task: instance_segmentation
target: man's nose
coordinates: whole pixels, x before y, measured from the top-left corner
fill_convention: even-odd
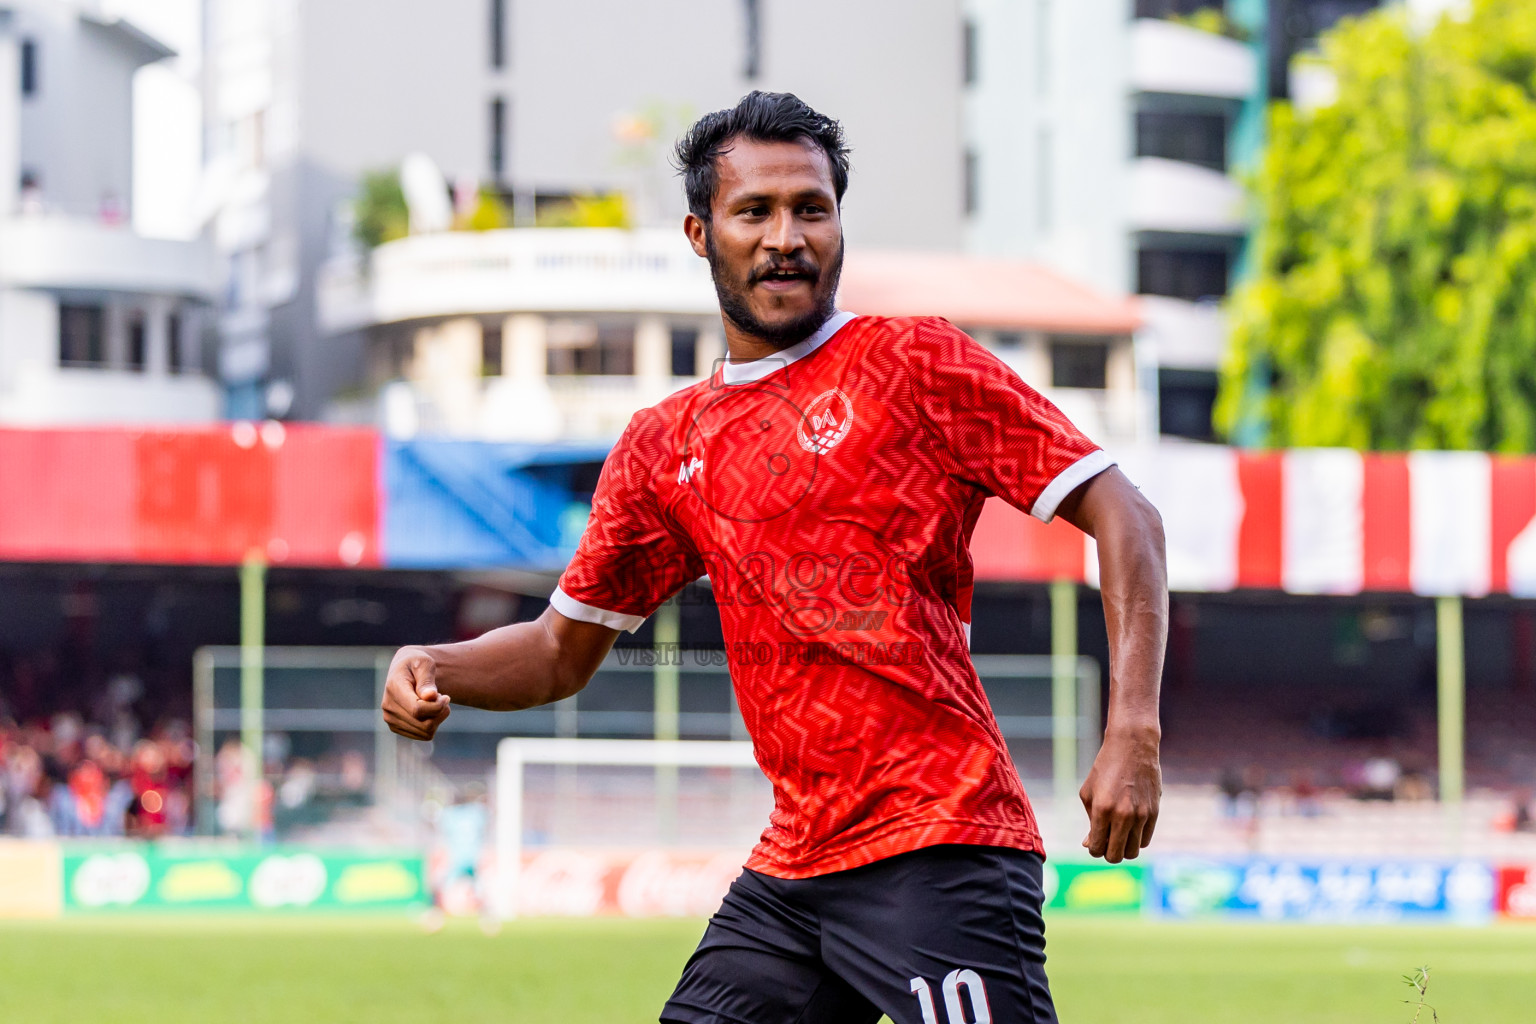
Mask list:
[[[764,249],[780,253],[793,253],[804,246],[804,237],[793,211],[787,209],[776,212],[768,222],[763,240]]]

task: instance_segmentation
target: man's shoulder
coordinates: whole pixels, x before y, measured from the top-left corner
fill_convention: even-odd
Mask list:
[[[618,445],[632,456],[639,456],[644,464],[652,467],[661,466],[667,457],[684,447],[687,425],[692,422],[700,406],[708,401],[716,389],[710,376],[702,380],[671,393],[661,400],[634,413],[624,431]]]
[[[706,402],[720,388],[715,373],[703,379],[672,392],[657,402],[640,410],[635,415],[635,419],[652,429],[674,421],[678,416],[698,407],[701,402]]]
[[[949,335],[964,335],[946,318],[936,315],[892,316],[859,315],[849,325],[850,330],[861,333],[876,334],[894,338],[910,338],[920,335],[934,333]]]

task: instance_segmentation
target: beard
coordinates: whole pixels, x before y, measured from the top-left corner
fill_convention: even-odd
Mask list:
[[[711,231],[706,227],[706,252],[720,307],[724,316],[740,330],[780,350],[804,340],[822,326],[834,314],[837,289],[843,264],[844,244],[841,237],[835,254],[826,267],[818,268],[802,257],[795,256],[774,260],[756,267],[748,274],[745,282],[739,285],[729,279],[728,270],[719,259]],[[780,324],[765,323],[752,312],[748,299],[750,290],[765,274],[774,271],[792,270],[804,273],[811,278],[814,300],[812,308],[803,314]]]

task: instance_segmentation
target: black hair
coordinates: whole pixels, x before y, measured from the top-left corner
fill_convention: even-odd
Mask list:
[[[737,137],[764,142],[811,141],[820,147],[829,159],[836,199],[840,203],[848,185],[849,157],[841,123],[816,111],[793,94],[753,91],[741,99],[735,108],[708,113],[695,122],[677,143],[673,157],[683,178],[689,211],[708,224],[711,218],[711,206],[718,183],[716,161]]]

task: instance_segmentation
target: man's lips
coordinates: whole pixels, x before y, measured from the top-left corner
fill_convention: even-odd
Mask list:
[[[779,292],[791,290],[802,285],[807,287],[811,287],[812,281],[809,277],[803,276],[782,277],[770,276],[761,279],[757,282],[758,286],[770,291]]]
[[[795,265],[766,269],[754,274],[752,283],[771,291],[785,291],[790,290],[802,284],[809,286],[814,285],[818,275],[812,268]]]

